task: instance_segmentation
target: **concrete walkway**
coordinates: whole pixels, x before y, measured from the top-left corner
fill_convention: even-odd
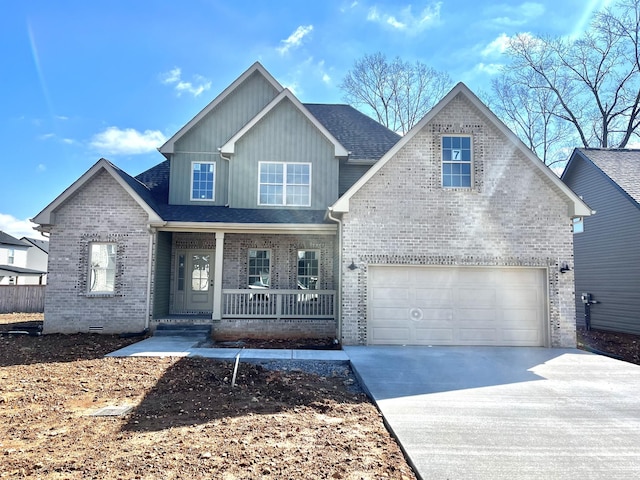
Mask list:
[[[573,349],[486,347],[344,347],[343,351],[198,348],[201,337],[152,337],[109,354],[112,356],[199,356],[220,359],[234,359],[239,352],[244,360],[292,359],[301,360],[349,361],[362,384],[379,408],[389,428],[396,437],[419,477],[425,479],[630,479],[640,477],[640,366]]]
[[[346,353],[342,350],[304,350],[282,349],[254,349],[232,348],[198,348],[197,345],[207,338],[206,337],[194,336],[153,336],[106,355],[116,357],[139,356],[157,356],[161,357],[174,356],[184,357],[189,356],[195,356],[225,360],[235,359],[238,353],[243,360],[286,360],[284,359],[327,361],[349,361]]]

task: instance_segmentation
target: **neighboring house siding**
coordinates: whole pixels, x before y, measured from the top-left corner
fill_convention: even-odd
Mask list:
[[[144,211],[106,171],[102,170],[55,211],[55,223],[51,231],[49,263],[50,271],[45,303],[45,333],[69,333],[95,331],[114,333],[141,331],[145,325],[149,247],[148,216]],[[116,294],[109,296],[87,296],[88,256],[89,243],[96,241],[117,243],[116,278]]]
[[[48,254],[36,246],[31,246],[27,252],[27,268],[44,271],[44,272],[48,271]],[[46,275],[43,275],[42,280],[38,277],[24,277],[25,284],[46,284]]]
[[[338,198],[338,161],[334,156],[334,147],[306,117],[287,98],[278,105],[249,132],[236,143],[236,152],[231,159],[230,208],[258,208],[258,176],[259,162],[284,162],[311,163],[312,193],[310,207],[291,207],[323,210]]]
[[[377,264],[412,265],[511,266],[528,266],[548,269],[548,289],[550,346],[575,347],[575,318],[573,304],[573,273],[558,274],[558,263],[572,259],[572,234],[566,201],[545,182],[542,177],[500,132],[492,128],[485,117],[459,95],[453,100],[358,191],[350,200],[350,211],[343,217],[343,344],[367,344],[367,266]],[[472,189],[445,190],[441,186],[440,135],[457,133],[473,135],[474,180]],[[353,259],[359,268],[352,271],[346,268]]]
[[[585,324],[584,316],[585,310],[580,296],[584,292],[591,293],[598,303],[591,306],[590,311],[592,328],[640,334],[640,317],[638,313],[640,290],[640,211],[634,202],[618,189],[612,181],[594,166],[577,157],[564,181],[596,211],[595,215],[584,219],[584,232],[574,235],[575,257],[576,317],[580,326]]]
[[[228,201],[226,197],[227,169],[226,161],[219,159],[218,149],[235,133],[269,103],[278,93],[268,81],[260,73],[254,73],[243,83],[210,112],[193,128],[184,134],[175,144],[175,153],[172,158],[169,203],[185,205],[192,203],[190,199],[190,187],[191,183],[190,168],[192,160],[200,160],[217,161],[217,172],[216,189],[221,188],[220,195],[216,195],[216,205],[225,205]],[[214,155],[177,155],[180,153],[210,153]]]

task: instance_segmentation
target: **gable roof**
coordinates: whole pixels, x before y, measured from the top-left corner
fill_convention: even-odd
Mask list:
[[[347,157],[349,153],[345,147],[339,142],[327,128],[312,115],[309,111],[293,94],[290,90],[284,89],[264,108],[225,143],[220,149],[220,153],[229,155],[235,153],[235,144],[270,112],[284,100],[287,99],[324,135],[334,146],[334,155],[337,157]]]
[[[29,246],[25,244],[25,243],[14,237],[2,231],[0,231],[0,245],[18,246],[28,248]]]
[[[394,145],[400,140],[401,136],[349,105],[341,104],[327,104],[305,103],[304,105],[307,109],[349,152],[349,162],[358,161],[372,163],[378,160]]]
[[[361,188],[419,132],[434,118],[458,95],[462,95],[489,120],[493,126],[499,130],[523,155],[530,163],[531,167],[540,173],[543,179],[555,189],[565,196],[569,202],[569,217],[589,216],[594,212],[538,158],[466,85],[460,82],[439,102],[373,166],[341,197],[328,210],[338,213],[345,213],[349,211],[349,201]]]
[[[241,75],[194,117],[177,132],[158,149],[160,153],[165,154],[173,153],[174,149],[175,143],[195,125],[218,105],[223,101],[240,85],[252,75],[257,72],[259,73],[273,86],[276,91],[280,92],[284,89],[280,83],[258,62],[256,62]]]
[[[81,188],[98,173],[103,170],[110,174],[123,189],[146,211],[149,216],[150,221],[161,221],[156,209],[151,193],[146,186],[120,169],[104,158],[103,157],[44,209],[34,217],[31,221],[40,225],[40,229],[46,229],[43,227],[54,223],[53,218],[54,211],[69,199]]]
[[[640,204],[640,150],[627,149],[576,148],[566,166],[561,178],[564,180],[567,173],[571,168],[577,155],[594,166],[599,172],[610,180],[632,200],[637,204]]]
[[[22,237],[20,240],[28,244],[30,244],[34,246],[43,251],[43,252],[48,254],[49,248],[49,242],[45,240],[38,239],[27,237]]]

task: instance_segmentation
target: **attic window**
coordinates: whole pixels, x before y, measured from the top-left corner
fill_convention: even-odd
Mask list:
[[[442,186],[446,188],[471,188],[472,183],[471,174],[471,167],[472,157],[470,136],[442,136]]]

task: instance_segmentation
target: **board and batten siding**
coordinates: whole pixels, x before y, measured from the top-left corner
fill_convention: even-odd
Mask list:
[[[583,292],[591,293],[598,303],[590,306],[591,328],[640,334],[640,241],[640,211],[634,202],[609,179],[592,165],[581,159],[572,168],[564,180],[592,208],[596,211],[595,215],[584,219],[584,232],[574,234],[575,278],[576,297],[576,317],[578,325],[585,325],[584,306],[580,298]]]
[[[260,162],[284,162],[311,163],[311,185],[312,191],[310,207],[287,207],[291,208],[307,208],[315,210],[323,210],[338,198],[338,161],[334,155],[334,145],[286,98],[239,140],[236,145],[236,151],[231,160],[231,172],[229,205],[235,208],[261,208],[258,204],[258,174]]]
[[[279,92],[261,75],[256,72],[240,85],[176,142],[171,165],[169,203],[181,205],[196,204],[224,205],[228,203],[226,190],[228,170],[227,161],[221,159],[217,150],[234,134],[269,103]],[[214,202],[191,202],[191,161],[216,161],[216,193]]]
[[[153,317],[169,315],[169,303],[171,288],[171,262],[172,232],[158,232],[156,237],[155,266],[153,293]]]

